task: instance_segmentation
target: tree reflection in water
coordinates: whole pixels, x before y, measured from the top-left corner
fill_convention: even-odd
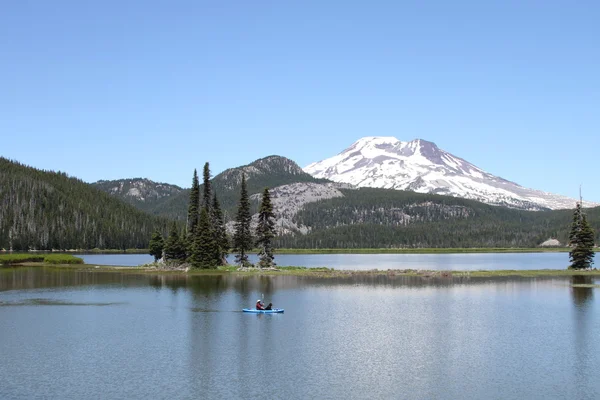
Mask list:
[[[592,302],[593,298],[593,293],[594,289],[592,286],[594,282],[593,281],[592,276],[574,275],[571,279],[571,291],[574,304],[579,307],[583,307],[587,304]],[[588,286],[581,286],[579,285],[590,285]]]

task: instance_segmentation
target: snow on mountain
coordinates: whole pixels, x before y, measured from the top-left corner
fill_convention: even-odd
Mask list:
[[[434,143],[420,139],[404,142],[392,137],[363,137],[336,156],[306,166],[303,170],[316,178],[323,178],[338,182],[348,183],[360,187],[368,187],[407,190],[423,193],[433,193],[477,200],[489,204],[529,210],[558,209],[574,208],[577,200],[563,196],[523,187],[515,183],[488,173],[472,164],[437,147]],[[584,202],[584,207],[592,207],[600,204]]]

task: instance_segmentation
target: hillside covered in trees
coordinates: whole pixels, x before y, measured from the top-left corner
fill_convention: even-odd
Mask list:
[[[158,229],[166,233],[168,223],[166,219],[148,215],[132,206],[112,197],[82,181],[62,173],[43,171],[0,157],[0,248],[17,250],[84,249],[98,248],[107,249],[145,248],[153,230]]]
[[[363,188],[357,190],[340,189],[344,196],[306,204],[294,217],[296,223],[310,227],[308,235],[287,235],[278,237],[275,244],[279,247],[292,248],[366,248],[513,247],[535,247],[549,238],[555,238],[566,245],[572,217],[572,210],[538,211],[526,211],[488,205],[475,201],[453,197],[394,190]],[[586,209],[588,220],[596,233],[596,241],[600,241],[600,207]]]

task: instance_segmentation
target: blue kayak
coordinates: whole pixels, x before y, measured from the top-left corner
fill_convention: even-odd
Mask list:
[[[252,313],[283,313],[284,311],[284,309],[280,309],[276,308],[271,310],[264,310],[250,309],[247,308],[243,309],[243,312]]]

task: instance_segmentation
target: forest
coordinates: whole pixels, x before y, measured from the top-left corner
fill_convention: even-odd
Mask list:
[[[26,250],[110,249],[145,248],[152,232],[157,229],[166,233],[169,221],[164,218],[149,215],[105,193],[78,179],[61,172],[53,172],[40,170],[0,157],[0,249],[19,251]]]

